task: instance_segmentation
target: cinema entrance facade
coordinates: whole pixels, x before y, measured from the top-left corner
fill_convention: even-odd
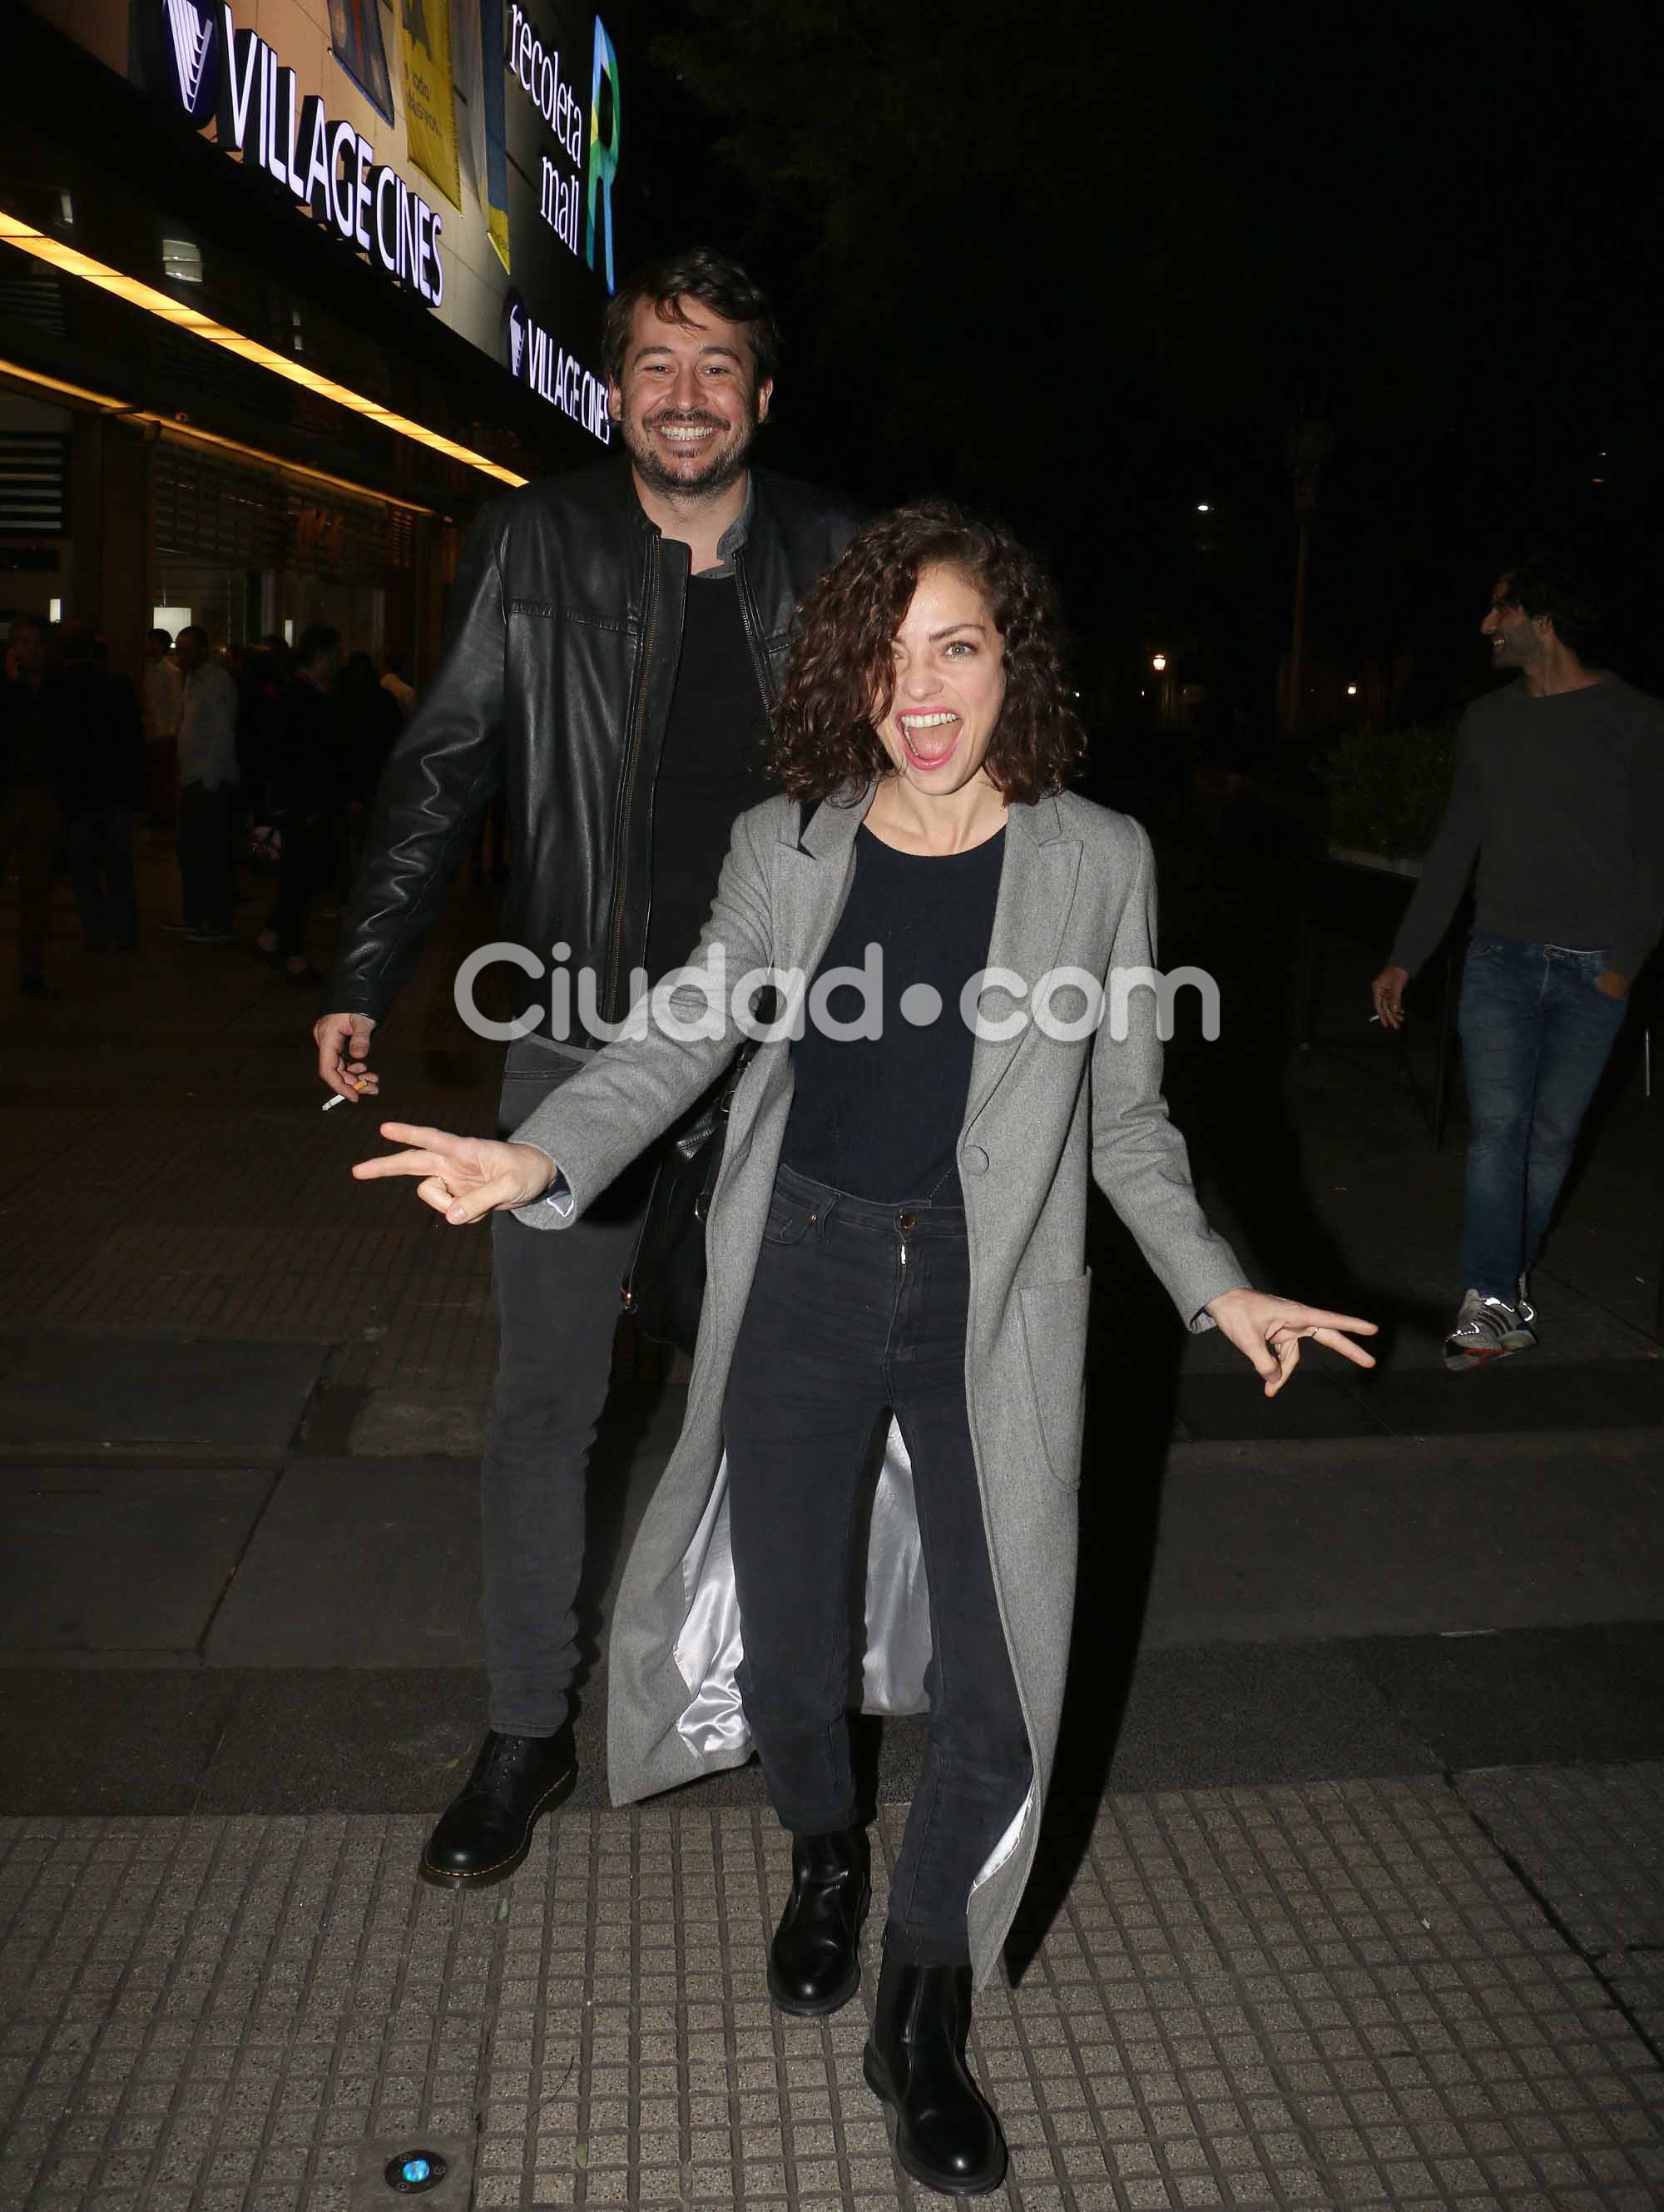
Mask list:
[[[323,4],[205,6],[201,0],[46,0],[12,16],[0,118],[0,623],[25,609],[88,623],[109,639],[112,665],[135,673],[147,629],[197,621],[228,646],[328,619],[355,647],[401,653],[420,678],[434,652],[461,537],[483,501],[510,485],[601,459],[609,440],[593,336],[608,293],[604,252],[592,270],[573,248],[570,200],[550,194],[541,114],[519,93],[510,53],[491,46],[496,0],[452,0],[449,32],[475,8],[487,25],[488,99],[472,58],[474,101],[508,123],[483,189],[468,162],[436,160],[411,103],[434,87],[386,65],[366,91],[339,63]],[[524,334],[532,321],[569,349],[559,386],[533,378]],[[440,72],[457,137],[466,133],[467,59],[447,45]],[[568,59],[585,35],[551,19],[538,52]],[[611,203],[600,195],[601,246],[611,246]],[[383,41],[397,52],[394,11],[380,9]],[[616,168],[616,108],[603,117]],[[412,161],[413,148],[442,172],[437,184]]]

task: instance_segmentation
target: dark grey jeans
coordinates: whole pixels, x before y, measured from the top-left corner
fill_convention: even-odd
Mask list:
[[[848,1729],[852,1590],[863,1570],[856,1539],[872,1443],[893,1411],[909,1452],[933,1637],[926,1685],[931,1711],[924,1759],[891,1882],[886,1945],[917,1963],[959,1963],[969,1956],[966,1907],[976,1874],[1024,1802],[1033,1767],[993,1584],[966,1404],[965,1350],[969,1267],[964,1209],[926,1200],[889,1206],[842,1194],[781,1167],[725,1398],[732,1553],[745,1649],[738,1683],[775,1813],[795,1834],[818,1834],[852,1826],[858,1814]]]
[[[507,1213],[493,1216],[493,1288],[501,1336],[500,1357],[482,1474],[484,1630],[489,1689],[489,1726],[503,1733],[548,1736],[564,1723],[577,1658],[575,1602],[584,1560],[586,1463],[607,1394],[620,1304],[619,1288],[635,1251],[651,1179],[651,1165],[641,1164],[601,1196],[579,1223],[562,1231],[529,1230]],[[499,1116],[499,1132],[508,1137],[589,1055],[528,1038],[509,1048]]]

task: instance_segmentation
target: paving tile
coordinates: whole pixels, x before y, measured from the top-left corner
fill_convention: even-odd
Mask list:
[[[87,1444],[97,1448],[118,1442],[244,1446],[281,1453],[294,1437],[329,1348],[328,1334],[298,1343],[143,1340],[102,1334],[93,1339],[79,1334],[38,1334],[29,1340],[27,1358],[0,1376],[0,1432],[15,1443]],[[149,1286],[161,1261],[153,1232],[138,1238],[137,1255]],[[222,1249],[233,1239],[220,1231],[203,1232],[209,1243]],[[108,1271],[96,1256],[88,1266],[94,1279],[108,1281]],[[320,1256],[310,1271],[315,1279],[326,1273]]]
[[[92,1467],[0,1467],[0,1650],[25,1656],[36,1653],[176,1655],[196,1651],[271,1492],[273,1476],[266,1471]]]
[[[203,1653],[208,1664],[252,1667],[469,1667],[478,1646],[479,1516],[477,1470],[457,1461],[400,1462],[311,1458],[286,1466],[214,1624]]]
[[[15,1668],[0,1668],[0,1816],[43,1814],[154,1815],[187,1812],[197,1801],[236,1699],[236,1684],[196,1671]]]
[[[861,1998],[831,2023],[780,2021],[760,1994],[757,1966],[790,1876],[786,1839],[761,1810],[704,1802],[635,1814],[573,1809],[544,1828],[512,1889],[452,1899],[410,1880],[422,1819],[380,1814],[0,1820],[0,2082],[17,2100],[13,2149],[33,2166],[27,2204],[84,2212],[115,2198],[203,2212],[222,2203],[340,2205],[367,2135],[478,2130],[477,2204],[850,2206],[907,2202],[859,2066],[876,1968],[876,1920]],[[1461,1795],[1436,1776],[1115,1795],[1096,1810],[1084,1855],[1018,1986],[996,1982],[978,2003],[972,2059],[996,2094],[1013,2147],[1013,2212],[1204,2206],[1375,2212],[1398,2206],[1641,2212],[1664,2176],[1664,2081],[1655,2047],[1612,2001],[1606,1952],[1636,1953],[1660,1911],[1657,1771],[1463,1777]],[[1544,1901],[1519,1854],[1564,1857],[1564,1902]],[[879,1892],[901,1836],[901,1808],[884,1807],[878,1826]]]

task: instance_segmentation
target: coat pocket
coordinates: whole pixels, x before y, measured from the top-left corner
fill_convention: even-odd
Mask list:
[[[1078,1486],[1084,1395],[1084,1359],[1091,1278],[1090,1271],[1079,1277],[1024,1289],[1021,1293],[1023,1330],[1038,1422],[1048,1468],[1057,1483],[1070,1489]]]

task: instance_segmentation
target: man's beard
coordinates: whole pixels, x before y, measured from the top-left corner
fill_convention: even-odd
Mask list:
[[[695,474],[679,473],[663,461],[645,425],[637,432],[627,422],[621,425],[621,434],[639,477],[653,490],[670,497],[713,496],[727,489],[744,475],[759,427],[755,415],[733,434],[733,443],[719,446],[702,469]],[[654,420],[689,426],[708,424],[721,432],[726,427],[715,417],[701,414],[663,414]]]

